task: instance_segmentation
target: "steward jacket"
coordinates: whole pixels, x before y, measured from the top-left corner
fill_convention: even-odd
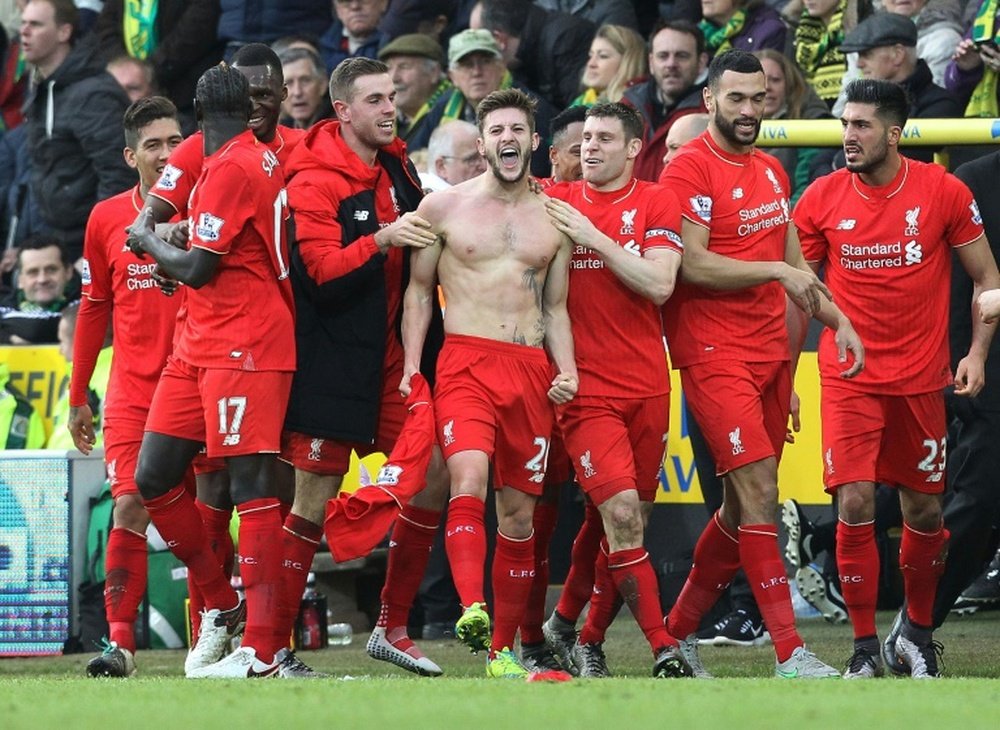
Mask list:
[[[285,425],[291,431],[317,437],[368,444],[375,443],[382,396],[387,327],[393,327],[393,336],[400,337],[400,318],[388,323],[389,286],[398,286],[400,302],[410,275],[405,257],[399,281],[387,282],[384,268],[388,257],[374,243],[374,233],[394,220],[376,207],[376,188],[388,177],[399,214],[415,210],[423,196],[418,177],[399,138],[378,152],[376,165],[371,168],[348,147],[341,134],[339,121],[329,120],[313,125],[291,155],[286,175],[292,221],[290,272],[296,307],[297,368],[293,379]],[[422,372],[427,377],[433,375],[436,356],[444,337],[441,312],[436,306],[425,344]]]
[[[46,438],[43,422],[36,410],[23,394],[11,385],[9,369],[7,363],[0,363],[0,451],[10,449],[38,449],[43,448]]]

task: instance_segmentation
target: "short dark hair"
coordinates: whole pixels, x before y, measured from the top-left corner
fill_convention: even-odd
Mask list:
[[[535,132],[535,116],[538,104],[533,97],[517,88],[509,88],[491,92],[481,101],[476,111],[477,123],[481,134],[484,129],[484,121],[487,115],[500,109],[511,108],[523,111],[527,118],[531,132]]]
[[[239,67],[264,66],[270,69],[275,76],[283,82],[282,64],[277,53],[268,45],[261,43],[249,43],[239,48],[233,55],[231,59],[231,64]]]
[[[891,81],[862,78],[850,82],[845,91],[845,99],[847,103],[856,103],[873,105],[877,116],[891,126],[905,127],[908,118],[910,103],[906,90],[899,84]]]
[[[77,36],[79,23],[79,13],[74,0],[28,0],[36,2],[46,2],[53,8],[54,16],[54,21],[57,26],[62,25],[71,25],[73,29],[70,39],[71,43],[75,41]]]
[[[361,77],[369,75],[388,74],[388,66],[381,61],[364,57],[349,57],[340,62],[330,75],[329,90],[331,102],[337,100],[349,103],[352,99],[356,80]]]
[[[288,49],[277,55],[283,66],[305,60],[309,61],[313,68],[315,77],[325,81],[327,78],[327,73],[325,63],[317,53],[311,49],[299,46]]]
[[[689,20],[681,18],[676,18],[667,20],[662,19],[655,24],[653,30],[648,37],[647,50],[651,53],[653,40],[662,30],[669,30],[690,35],[695,39],[696,45],[696,52],[698,56],[706,52],[706,43],[704,34],[700,27],[695,23]]]
[[[208,114],[248,119],[252,106],[248,81],[242,73],[224,62],[220,63],[204,72],[197,82],[195,98],[203,115]]]
[[[588,107],[579,105],[575,105],[567,108],[551,119],[550,126],[550,137],[553,144],[557,144],[557,139],[564,134],[568,127],[572,124],[584,121],[587,115]]]
[[[67,267],[72,266],[73,262],[68,249],[62,242],[51,236],[44,234],[35,234],[24,239],[19,245],[19,255],[18,264],[20,267],[20,254],[29,250],[39,250],[51,247],[57,247],[60,253],[60,259],[63,265]]]
[[[763,73],[763,69],[760,61],[756,56],[749,52],[736,49],[731,49],[717,55],[713,58],[708,67],[708,74],[706,84],[713,92],[717,90],[719,81],[726,71],[732,71],[736,73],[745,74]]]
[[[586,118],[615,118],[620,120],[625,134],[625,142],[635,138],[643,139],[644,130],[644,122],[639,112],[634,108],[620,102],[601,102],[587,109]]]
[[[153,96],[140,99],[130,105],[123,116],[123,124],[126,146],[132,149],[137,147],[141,130],[156,120],[165,118],[177,121],[177,109],[173,102],[163,96]]]
[[[520,37],[523,33],[529,12],[535,3],[531,0],[481,0],[481,24],[483,28],[492,31],[499,31],[514,37]]]

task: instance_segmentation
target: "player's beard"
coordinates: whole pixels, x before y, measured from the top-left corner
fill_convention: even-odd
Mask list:
[[[864,156],[860,161],[852,162],[846,162],[846,148],[845,151],[845,165],[850,172],[860,174],[866,174],[871,172],[881,166],[886,160],[888,156],[888,133],[885,133],[882,137],[867,153],[865,149],[859,145],[858,146]]]
[[[501,166],[498,152],[487,150],[485,156],[492,173],[497,180],[502,183],[516,183],[521,181],[525,176],[530,166],[530,155],[524,155],[522,161],[521,168],[517,172],[516,177],[512,179],[504,176],[504,171]],[[519,151],[522,156],[524,151]]]
[[[761,119],[753,119],[754,125],[752,137],[748,139],[740,136],[737,130],[736,121],[749,119],[746,117],[738,117],[733,120],[726,119],[717,108],[714,118],[715,125],[721,136],[728,142],[737,147],[742,147],[749,146],[754,144],[760,132],[761,123]]]

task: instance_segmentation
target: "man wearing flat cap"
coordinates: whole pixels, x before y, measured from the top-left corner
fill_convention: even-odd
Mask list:
[[[547,153],[551,118],[555,112],[551,105],[537,93],[515,81],[505,63],[496,40],[491,32],[481,29],[467,29],[451,37],[448,49],[448,73],[454,88],[437,100],[427,115],[427,119],[407,140],[409,151],[426,148],[431,134],[438,125],[444,121],[458,118],[476,124],[476,110],[480,102],[490,93],[500,89],[517,88],[531,95],[538,103],[535,115],[535,128],[542,142],[531,157],[531,173],[538,177],[547,177],[551,168]]]
[[[931,72],[926,62],[917,56],[917,28],[910,18],[895,13],[881,12],[868,17],[846,36],[841,46],[841,52],[858,52],[858,69],[863,77],[896,82],[906,90],[910,100],[909,118],[957,118],[964,114],[958,99],[949,91],[933,83]],[[926,147],[902,147],[901,153],[913,159],[932,162],[934,150]]]
[[[430,36],[419,33],[401,35],[383,47],[378,54],[378,59],[387,64],[396,93],[397,135],[407,143],[417,134],[426,121],[428,113],[438,99],[452,89],[452,84],[444,72],[445,55],[441,45]]]

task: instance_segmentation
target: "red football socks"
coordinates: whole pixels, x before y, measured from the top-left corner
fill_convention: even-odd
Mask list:
[[[676,645],[676,640],[670,636],[664,625],[657,578],[646,551],[642,546],[611,553],[608,558],[608,566],[618,593],[629,608],[640,628],[643,632],[655,656],[664,647]]]
[[[158,531],[170,547],[174,555],[186,565],[201,593],[207,607],[227,610],[237,605],[238,597],[222,571],[214,554],[209,550],[201,517],[192,498],[181,485],[158,497],[144,502],[147,510]]]
[[[685,639],[696,631],[704,614],[710,610],[731,581],[740,564],[739,537],[730,533],[722,524],[718,511],[710,519],[695,546],[692,569],[678,598],[668,616],[667,627],[670,634],[679,639]]]
[[[595,566],[600,550],[601,541],[604,536],[603,522],[598,508],[588,500],[586,504],[584,521],[573,543],[571,555],[571,566],[555,610],[564,619],[572,623],[576,622],[590,598],[594,587]]]
[[[580,643],[585,644],[600,643],[604,641],[606,632],[622,606],[622,599],[616,587],[609,566],[608,544],[606,540],[602,539],[595,565],[594,583],[587,618],[579,636]]]
[[[492,569],[493,603],[493,628],[491,650],[495,652],[507,648],[513,648],[515,635],[523,617],[535,574],[535,548],[533,535],[523,539],[511,539],[498,531]]]
[[[855,640],[877,636],[876,615],[880,561],[875,539],[874,523],[848,524],[840,520],[837,525],[836,542],[836,557],[841,590],[853,628]]]
[[[109,627],[109,639],[120,647],[134,653],[135,649],[134,623],[138,614],[138,608],[146,589],[148,566],[147,536],[122,527],[115,527],[109,532],[105,563],[106,577],[104,593],[105,610]]]
[[[558,517],[558,505],[554,503],[538,503],[535,508],[533,518],[535,561],[535,573],[525,612],[520,627],[520,636],[522,644],[536,644],[544,641],[541,627],[545,619],[545,606],[550,575],[549,566],[549,549]]]
[[[931,628],[933,624],[932,611],[939,579],[944,569],[950,532],[943,527],[931,533],[920,532],[904,523],[900,549],[900,568],[903,575],[908,617],[911,623],[920,628]]]
[[[286,644],[293,629],[314,556],[320,544],[323,534],[323,527],[295,514],[289,514],[284,522],[282,532],[282,560],[279,567],[281,579],[281,597],[276,631],[284,638],[281,648]]]
[[[406,627],[410,610],[424,575],[440,519],[441,512],[408,505],[402,511],[397,519],[390,539],[386,578],[381,594],[382,608],[377,625],[383,627]]]
[[[779,662],[787,660],[795,649],[804,644],[796,630],[786,571],[778,548],[776,524],[760,524],[756,525],[744,525],[739,528],[739,552],[742,565],[765,625],[773,641],[776,655]]]
[[[247,621],[242,645],[254,648],[259,660],[270,663],[276,651],[286,645],[288,634],[278,627],[279,620],[278,611],[283,601],[281,573],[282,555],[275,547],[281,542],[282,529],[277,498],[261,498],[248,501],[236,507],[240,518],[239,539],[239,564],[246,597]]]
[[[462,605],[467,607],[476,602],[484,603],[484,574],[487,548],[485,530],[485,504],[476,497],[469,495],[460,495],[450,500],[447,517],[445,545],[454,583]]]

